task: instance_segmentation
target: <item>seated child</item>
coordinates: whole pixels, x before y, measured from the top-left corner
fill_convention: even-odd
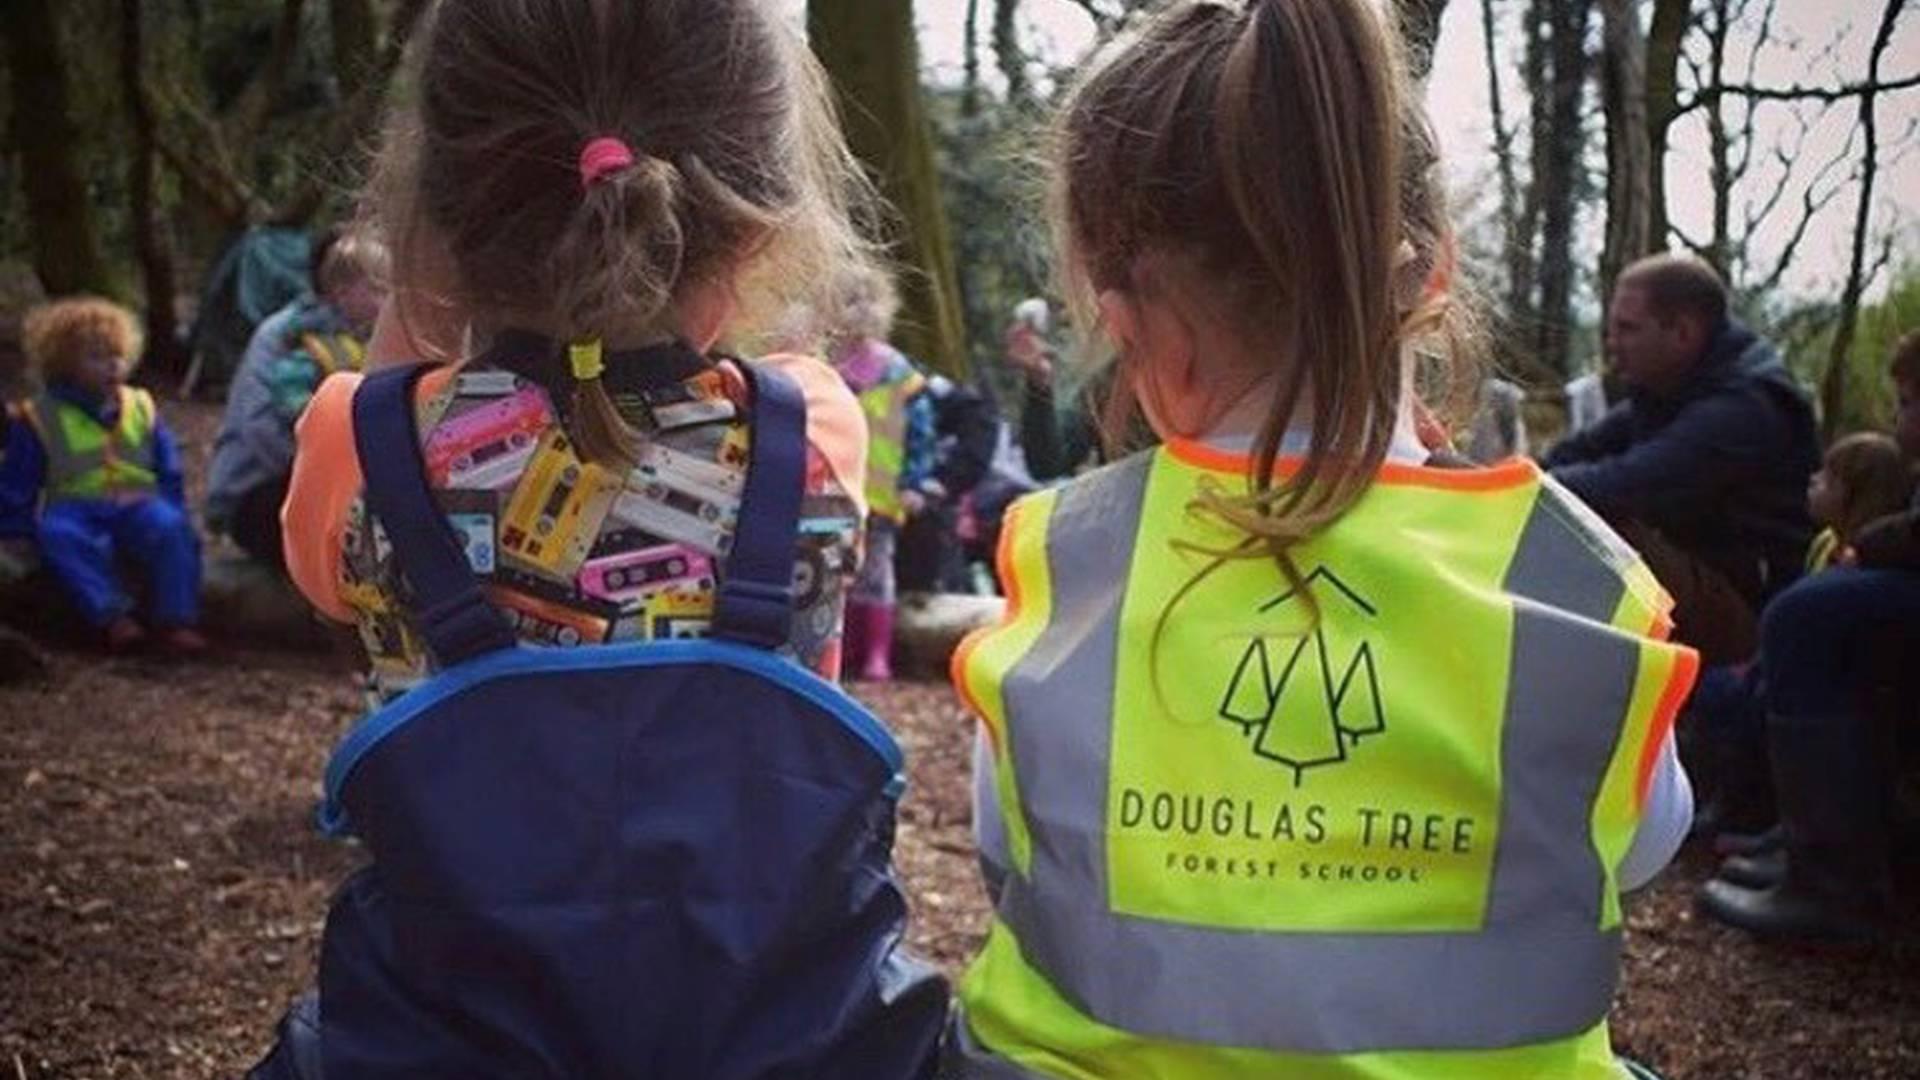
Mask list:
[[[1808,504],[1811,515],[1822,528],[1809,549],[1807,571],[1812,574],[1837,564],[1850,565],[1857,559],[1851,544],[1865,526],[1905,508],[1914,490],[1914,476],[1894,438],[1875,432],[1860,432],[1839,439],[1827,452],[1822,467],[1808,482]]]
[[[1715,666],[1704,671],[1688,710],[1689,723],[1705,743],[1704,752],[1713,759],[1718,790],[1702,813],[1702,825],[1722,835],[1718,842],[1729,854],[1746,854],[1779,838],[1776,833],[1762,841],[1753,835],[1773,821],[1773,809],[1764,745],[1765,734],[1761,664]],[[1867,524],[1903,509],[1914,489],[1914,478],[1894,439],[1880,433],[1861,432],[1836,440],[1808,484],[1808,511],[1822,529],[1810,545],[1806,568],[1809,575],[1854,562],[1853,541]],[[1752,877],[1748,862],[1734,861],[1721,869],[1735,880]]]
[[[768,313],[814,303],[839,266],[868,257],[844,210],[860,185],[811,55],[787,21],[754,0],[582,4],[478,1],[430,5],[414,40],[414,93],[399,97],[368,208],[392,254],[392,297],[373,333],[367,376],[343,372],[323,381],[300,421],[283,520],[289,577],[321,612],[360,630],[380,708],[346,738],[329,767],[327,830],[359,838],[370,860],[336,896],[320,952],[318,997],[297,1008],[255,1078],[855,1076],[894,1080],[929,1077],[948,999],[943,983],[898,950],[907,910],[889,869],[902,757],[891,734],[836,687],[842,596],[860,530],[867,438],[859,404],[830,365],[806,356],[733,359],[720,342],[753,342]]]
[[[151,598],[148,621],[168,651],[188,654],[205,649],[206,641],[197,631],[200,566],[199,540],[184,506],[184,491],[177,447],[148,392],[123,384],[140,355],[140,335],[133,314],[108,300],[74,296],[31,311],[24,327],[29,362],[41,378],[43,391],[23,404],[8,432],[4,460],[0,462],[0,521],[31,518],[43,563],[86,620],[116,651],[133,647],[148,636],[134,616],[134,601],[119,579],[118,561],[132,562],[147,575]]]

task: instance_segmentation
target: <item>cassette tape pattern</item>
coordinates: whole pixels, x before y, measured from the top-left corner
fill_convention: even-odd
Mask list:
[[[583,564],[622,487],[621,477],[601,466],[579,460],[564,432],[558,426],[547,429],[518,481],[500,527],[499,544],[503,557],[560,581],[570,581]]]
[[[524,644],[575,648],[607,642],[688,639],[709,634],[717,587],[738,521],[751,435],[740,412],[741,382],[732,369],[713,368],[684,382],[616,396],[619,409],[646,435],[635,467],[624,475],[580,459],[563,427],[567,387],[550,392],[514,371],[474,364],[464,369],[417,409],[430,482],[450,528],[493,602],[508,616]],[[794,572],[796,608],[788,650],[798,661],[834,677],[845,592],[857,560],[859,509],[815,455],[809,472]],[[342,579],[369,658],[371,693],[387,701],[429,674],[431,660],[397,597],[404,594],[383,530],[357,502],[342,530]]]

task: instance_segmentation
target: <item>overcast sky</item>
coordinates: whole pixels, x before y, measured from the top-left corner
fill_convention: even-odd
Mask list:
[[[1450,176],[1457,192],[1486,191],[1492,172],[1488,78],[1478,0],[1453,0],[1448,6],[1428,93],[1429,106],[1445,145]],[[1753,81],[1765,85],[1829,85],[1862,79],[1881,0],[1780,0],[1773,38],[1801,44],[1797,51],[1774,45],[1763,51]],[[1836,292],[1845,275],[1855,196],[1851,189],[1832,201],[1811,230],[1786,281],[1795,293]],[[1675,222],[1697,240],[1710,233],[1711,205],[1704,124],[1694,121],[1678,127],[1668,165],[1668,202]],[[1085,13],[1069,0],[1025,0],[1021,8],[1023,41],[1031,51],[1063,63],[1082,55],[1092,42],[1094,29]],[[1874,218],[1876,228],[1901,222],[1908,256],[1920,259],[1920,146],[1888,167],[1884,150]],[[924,68],[933,80],[958,81],[967,0],[916,0]],[[1746,200],[1762,200],[1778,186],[1783,170],[1769,160],[1770,148],[1791,138],[1798,129],[1786,105],[1767,105],[1758,116],[1760,145],[1753,177],[1736,199],[1736,223]],[[1818,164],[1839,152],[1857,119],[1857,104],[1850,101],[1832,109],[1806,140],[1794,175],[1802,185]],[[1903,18],[1883,63],[1883,78],[1920,72],[1920,13]],[[1884,142],[1920,120],[1920,88],[1881,97],[1877,113]],[[1769,258],[1782,245],[1801,191],[1791,183],[1772,227],[1761,230],[1756,247]],[[1525,114],[1519,94],[1519,57],[1515,50],[1504,57],[1501,71],[1508,123]],[[990,0],[980,2],[982,66],[993,77],[989,41]],[[1598,221],[1585,222],[1588,243],[1597,246]],[[1517,44],[1517,32],[1506,32],[1509,49]],[[1509,2],[1498,6],[1510,15],[1519,5]],[[1822,58],[1821,50],[1838,42],[1834,53]],[[1736,44],[1753,36],[1736,30]],[[1731,50],[1744,63],[1744,48]],[[797,10],[802,0],[785,0]]]

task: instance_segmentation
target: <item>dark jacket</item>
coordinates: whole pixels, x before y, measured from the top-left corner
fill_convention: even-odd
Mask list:
[[[1896,569],[1920,572],[1920,493],[1916,493],[1912,507],[1905,512],[1878,519],[1870,524],[1855,538],[1853,546],[1860,566],[1879,569]]]
[[[973,490],[987,474],[998,446],[1000,423],[997,405],[979,386],[961,383],[936,375],[929,379],[927,397],[931,400],[937,441],[932,478],[940,484],[946,498],[957,499]]]
[[[1813,408],[1771,344],[1737,321],[1727,320],[1711,338],[1705,356],[1685,386],[1668,397],[1639,393],[1614,408],[1595,426],[1560,443],[1544,460],[1554,476],[1610,520],[1633,520],[1657,530],[1683,550],[1718,569],[1755,605],[1799,575],[1814,528],[1806,508],[1806,484],[1820,463]]]

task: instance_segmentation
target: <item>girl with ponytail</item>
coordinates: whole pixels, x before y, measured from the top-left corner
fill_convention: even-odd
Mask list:
[[[1142,416],[1163,444],[1015,504],[1003,532],[1000,565],[1012,599],[1005,621],[965,642],[953,665],[957,687],[980,718],[975,823],[997,918],[966,980],[951,1047],[961,1077],[1622,1078],[1605,1027],[1621,931],[1618,893],[1651,879],[1683,839],[1692,801],[1669,731],[1697,667],[1691,651],[1665,644],[1671,601],[1632,550],[1529,462],[1475,468],[1441,450],[1421,404],[1475,384],[1435,148],[1387,15],[1378,0],[1179,0],[1097,57],[1066,100],[1053,130],[1052,204],[1065,293],[1117,358],[1109,429]]]
[[[493,595],[529,641],[586,644],[698,633],[712,607],[714,575],[732,535],[747,432],[743,380],[727,349],[753,350],[779,311],[822,302],[823,283],[873,260],[856,224],[872,197],[838,130],[822,74],[794,30],[751,0],[443,0],[426,11],[363,205],[364,225],[391,247],[392,295],[371,349],[374,366],[423,361],[439,365],[420,380],[421,436],[444,499]],[[369,652],[375,696],[387,699],[428,672],[429,662],[393,602],[396,574],[363,509],[348,407],[359,380],[343,376],[321,387],[299,430],[300,451],[285,511],[291,576],[322,613],[358,627]],[[842,603],[854,564],[864,506],[865,428],[859,406],[827,363],[781,354],[766,359],[805,388],[811,445],[809,546],[795,566],[805,587],[786,650],[821,675],[838,676]],[[664,488],[635,469],[672,463]]]

